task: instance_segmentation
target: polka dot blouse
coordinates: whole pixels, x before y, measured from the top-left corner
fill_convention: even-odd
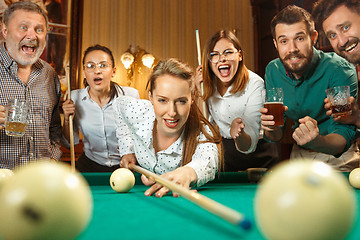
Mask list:
[[[153,146],[153,136],[152,132],[155,119],[155,115],[153,107],[150,101],[146,100],[130,98],[125,96],[120,96],[115,103],[115,112],[116,130],[118,138],[119,150],[121,152],[121,148],[125,148],[130,144],[121,136],[130,130],[133,148],[139,165],[157,174],[163,174],[172,171],[181,166],[182,155],[184,139],[183,134],[170,146],[166,149],[155,153]],[[200,186],[211,180],[213,180],[218,169],[219,154],[218,149],[215,143],[199,143],[197,146],[191,162],[186,165],[193,168],[197,175],[197,186]],[[198,138],[202,141],[206,140],[205,135],[200,134]],[[211,133],[210,129],[206,128],[209,133]]]

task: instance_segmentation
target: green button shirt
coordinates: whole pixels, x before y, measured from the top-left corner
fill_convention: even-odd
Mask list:
[[[326,96],[325,90],[332,87],[350,85],[351,95],[357,98],[357,78],[354,66],[349,63],[345,60],[334,53],[325,53],[314,48],[314,53],[313,58],[310,66],[303,76],[299,79],[294,78],[291,73],[287,72],[279,58],[270,62],[266,68],[265,80],[267,88],[279,87],[283,88],[284,96],[284,105],[288,106],[288,110],[285,113],[285,118],[289,118],[295,121],[293,129],[297,128],[299,125],[298,119],[308,116],[318,121],[319,134],[324,136],[334,132],[346,138],[347,144],[344,150],[345,151],[349,148],[355,136],[356,130],[355,126],[336,123],[333,118],[326,115],[326,110],[324,107],[324,100]]]

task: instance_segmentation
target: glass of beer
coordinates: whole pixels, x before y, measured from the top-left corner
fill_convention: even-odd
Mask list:
[[[335,86],[337,87],[330,88],[326,90],[327,97],[330,101],[331,105],[332,115],[333,117],[351,115],[352,111],[351,109],[350,96],[350,86]]]
[[[29,104],[25,100],[15,99],[10,99],[6,107],[5,122],[5,133],[9,136],[19,137],[24,135],[28,122]]]
[[[265,92],[265,99],[264,108],[268,108],[268,115],[273,115],[275,123],[274,127],[275,126],[284,126],[284,114],[283,99],[284,97],[282,88],[267,88]]]

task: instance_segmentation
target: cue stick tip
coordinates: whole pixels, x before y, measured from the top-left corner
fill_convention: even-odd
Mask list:
[[[250,230],[252,227],[252,222],[248,219],[247,218],[243,219],[243,220],[239,222],[238,226],[245,230]]]

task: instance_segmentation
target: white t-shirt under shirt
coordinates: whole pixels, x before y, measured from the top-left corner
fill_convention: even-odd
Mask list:
[[[129,129],[132,139],[132,143],[138,164],[142,167],[157,174],[163,174],[172,171],[181,166],[183,146],[183,134],[167,149],[155,153],[153,146],[153,129],[155,118],[154,108],[150,101],[131,98],[123,96],[116,99],[115,105],[117,133],[119,144],[119,152],[124,151],[128,148],[128,144],[122,136]],[[218,149],[216,143],[199,143],[192,158],[191,162],[186,165],[193,168],[197,175],[197,186],[200,186],[211,180],[213,180],[218,169],[219,155]],[[199,137],[200,142],[206,140],[206,136],[201,133]],[[206,127],[209,133],[211,133],[210,129]]]
[[[209,109],[210,117],[210,121],[214,121],[218,125],[221,134],[223,138],[231,139],[230,128],[232,121],[236,118],[240,117],[245,124],[245,131],[251,138],[251,145],[248,151],[242,153],[250,153],[255,151],[259,137],[261,122],[260,117],[261,115],[259,111],[263,106],[262,92],[264,88],[264,82],[261,77],[249,70],[249,80],[244,90],[234,94],[230,93],[232,86],[228,88],[225,94],[222,97],[216,89],[214,96],[211,96],[207,102]]]

